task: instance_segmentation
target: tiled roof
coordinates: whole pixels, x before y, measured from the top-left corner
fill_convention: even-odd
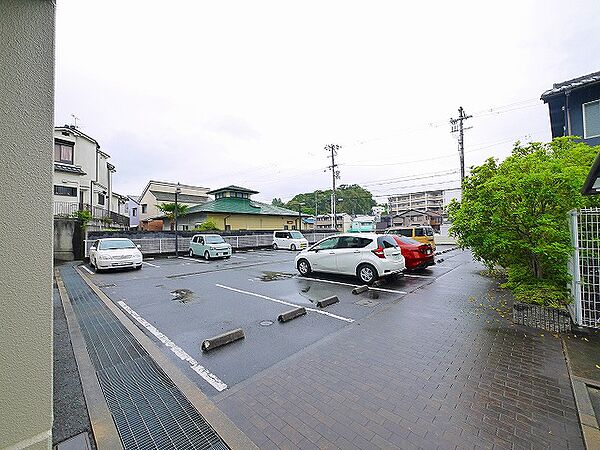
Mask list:
[[[184,203],[203,203],[207,201],[210,197],[200,195],[178,194],[178,201]],[[171,202],[171,203],[175,201],[175,194],[171,192],[154,191],[153,190],[149,191],[154,195],[157,201],[166,202]]]
[[[578,88],[586,85],[600,82],[600,72],[596,72],[576,78],[559,83],[554,83],[553,88],[546,91],[542,94],[541,99],[544,100],[548,97],[555,95],[568,90]]]
[[[55,162],[54,165],[54,169],[58,171],[70,173],[73,173],[81,175],[86,175],[86,173],[78,166],[67,165]]]
[[[253,190],[238,186],[234,185],[229,185],[229,186],[212,190],[207,193],[210,194],[214,194],[218,192],[228,191],[232,191],[243,192],[251,194],[256,194],[259,192]]]
[[[404,216],[408,214],[412,214],[416,213],[419,214],[423,214],[434,217],[441,217],[441,214],[429,211],[412,209],[409,209],[409,210],[396,214],[395,218],[396,217],[400,217]]]
[[[284,208],[258,202],[247,199],[231,197],[226,197],[188,208],[188,214],[198,212],[228,213],[231,214],[251,214],[289,216],[298,214],[297,212]]]

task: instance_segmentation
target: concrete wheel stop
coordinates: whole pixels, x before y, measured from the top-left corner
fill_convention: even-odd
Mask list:
[[[303,307],[298,307],[300,308],[295,308],[286,312],[283,313],[278,316],[278,321],[282,323],[284,323],[306,314],[306,309]]]
[[[368,285],[363,285],[355,287],[352,291],[352,294],[356,295],[360,294],[369,290],[369,289]]]
[[[322,308],[333,304],[339,302],[339,298],[336,296],[330,296],[332,297],[328,297],[321,300],[316,303],[317,307]]]
[[[227,332],[204,340],[201,345],[201,349],[205,352],[207,352],[228,344],[244,338],[245,336],[243,330],[239,328]]]

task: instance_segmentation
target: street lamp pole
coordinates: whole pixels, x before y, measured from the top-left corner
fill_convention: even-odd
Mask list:
[[[175,234],[175,256],[178,257],[178,203],[178,194],[181,193],[180,183],[178,181],[177,186],[175,192],[175,201],[174,212]]]
[[[306,204],[302,202],[299,202],[298,205],[298,212],[299,216],[298,223],[298,228],[300,232],[301,230],[301,222],[302,218],[301,213],[301,207]]]

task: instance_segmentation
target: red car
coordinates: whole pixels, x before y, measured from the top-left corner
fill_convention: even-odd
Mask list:
[[[421,269],[435,264],[435,257],[434,252],[430,244],[425,244],[404,236],[392,234],[388,235],[394,238],[398,244],[401,250],[401,254],[404,256],[406,268],[410,270],[415,269]]]

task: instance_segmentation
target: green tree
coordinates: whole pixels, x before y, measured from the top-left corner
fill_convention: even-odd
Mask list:
[[[274,198],[271,203],[274,206],[281,207],[285,207],[285,205],[281,198]]]
[[[352,185],[340,185],[336,191],[336,195],[338,200],[336,210],[339,213],[360,214],[371,214],[371,209],[376,203],[371,193],[357,184]],[[315,203],[317,208],[316,211],[319,214],[327,214],[331,213],[331,198],[332,190],[317,190],[313,192],[304,193],[295,195],[290,201],[285,204],[285,207],[297,211],[299,203],[304,203],[302,209],[303,213],[310,214],[315,214]]]
[[[568,213],[571,209],[600,204],[597,197],[586,197],[579,193],[600,147],[591,147],[572,138],[558,138],[548,143],[531,143],[525,146],[517,142],[510,156],[501,163],[491,157],[482,165],[472,168],[471,173],[463,182],[462,202],[453,201],[449,207],[449,215],[452,225],[450,232],[457,237],[459,245],[471,248],[475,257],[491,268],[497,265],[507,269],[508,281],[504,285],[512,290],[517,300],[559,307],[569,302],[569,294],[566,286],[569,279],[567,264],[571,251]]]
[[[195,228],[194,227],[194,231],[210,231],[219,230],[215,223],[212,221],[205,221]]]
[[[157,207],[170,221],[172,227],[174,222],[175,207],[175,203],[162,203],[157,205]],[[186,215],[189,209],[188,205],[185,205],[178,202],[177,207],[177,212],[178,218]]]

